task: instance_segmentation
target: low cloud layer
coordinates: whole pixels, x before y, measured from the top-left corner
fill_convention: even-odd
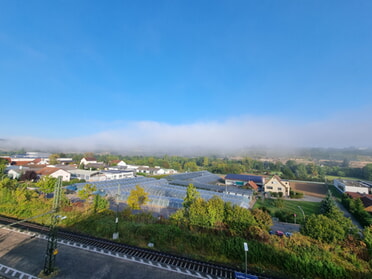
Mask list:
[[[61,151],[65,152],[108,151],[136,154],[156,152],[179,154],[206,153],[223,153],[243,150],[252,146],[285,148],[306,147],[332,147],[339,148],[352,146],[357,147],[372,147],[372,122],[366,113],[362,115],[351,115],[346,113],[340,116],[317,122],[300,123],[281,119],[273,119],[262,117],[239,117],[220,122],[203,122],[184,125],[173,125],[149,121],[125,123],[114,129],[98,132],[100,133],[74,138],[49,139],[33,137],[2,137],[6,140],[0,141],[0,149],[8,149],[23,148],[30,150]]]

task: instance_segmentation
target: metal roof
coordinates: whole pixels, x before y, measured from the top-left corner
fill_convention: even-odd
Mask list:
[[[233,180],[246,181],[252,181],[256,183],[263,183],[263,177],[261,176],[250,175],[232,174],[227,174],[225,177],[225,179]]]

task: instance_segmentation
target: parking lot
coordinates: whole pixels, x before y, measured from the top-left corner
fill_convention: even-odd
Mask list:
[[[282,222],[278,222],[274,221],[273,223],[274,223],[271,229],[274,232],[279,231],[286,232],[290,232],[292,233],[299,232],[300,228],[300,225],[298,224],[288,223]]]

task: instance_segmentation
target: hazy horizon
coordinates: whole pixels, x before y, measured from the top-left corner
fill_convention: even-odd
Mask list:
[[[305,147],[372,147],[372,20],[372,2],[363,0],[356,4],[349,1],[222,1],[155,1],[143,0],[136,2],[111,1],[109,5],[100,0],[26,1],[20,5],[17,0],[0,2],[0,83],[2,120],[0,126],[0,148],[18,148],[91,151],[102,150],[121,152],[128,150],[143,152],[191,153],[230,152],[253,146],[282,149]]]

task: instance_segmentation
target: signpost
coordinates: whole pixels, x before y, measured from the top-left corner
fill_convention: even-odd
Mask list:
[[[258,279],[258,276],[247,274],[242,273],[238,272],[235,272],[235,278],[238,279]]]
[[[237,272],[235,272],[235,278],[238,279],[258,279],[258,276],[253,275],[249,274],[247,274],[247,253],[249,249],[247,242],[242,243],[244,244],[245,258],[245,273]]]

